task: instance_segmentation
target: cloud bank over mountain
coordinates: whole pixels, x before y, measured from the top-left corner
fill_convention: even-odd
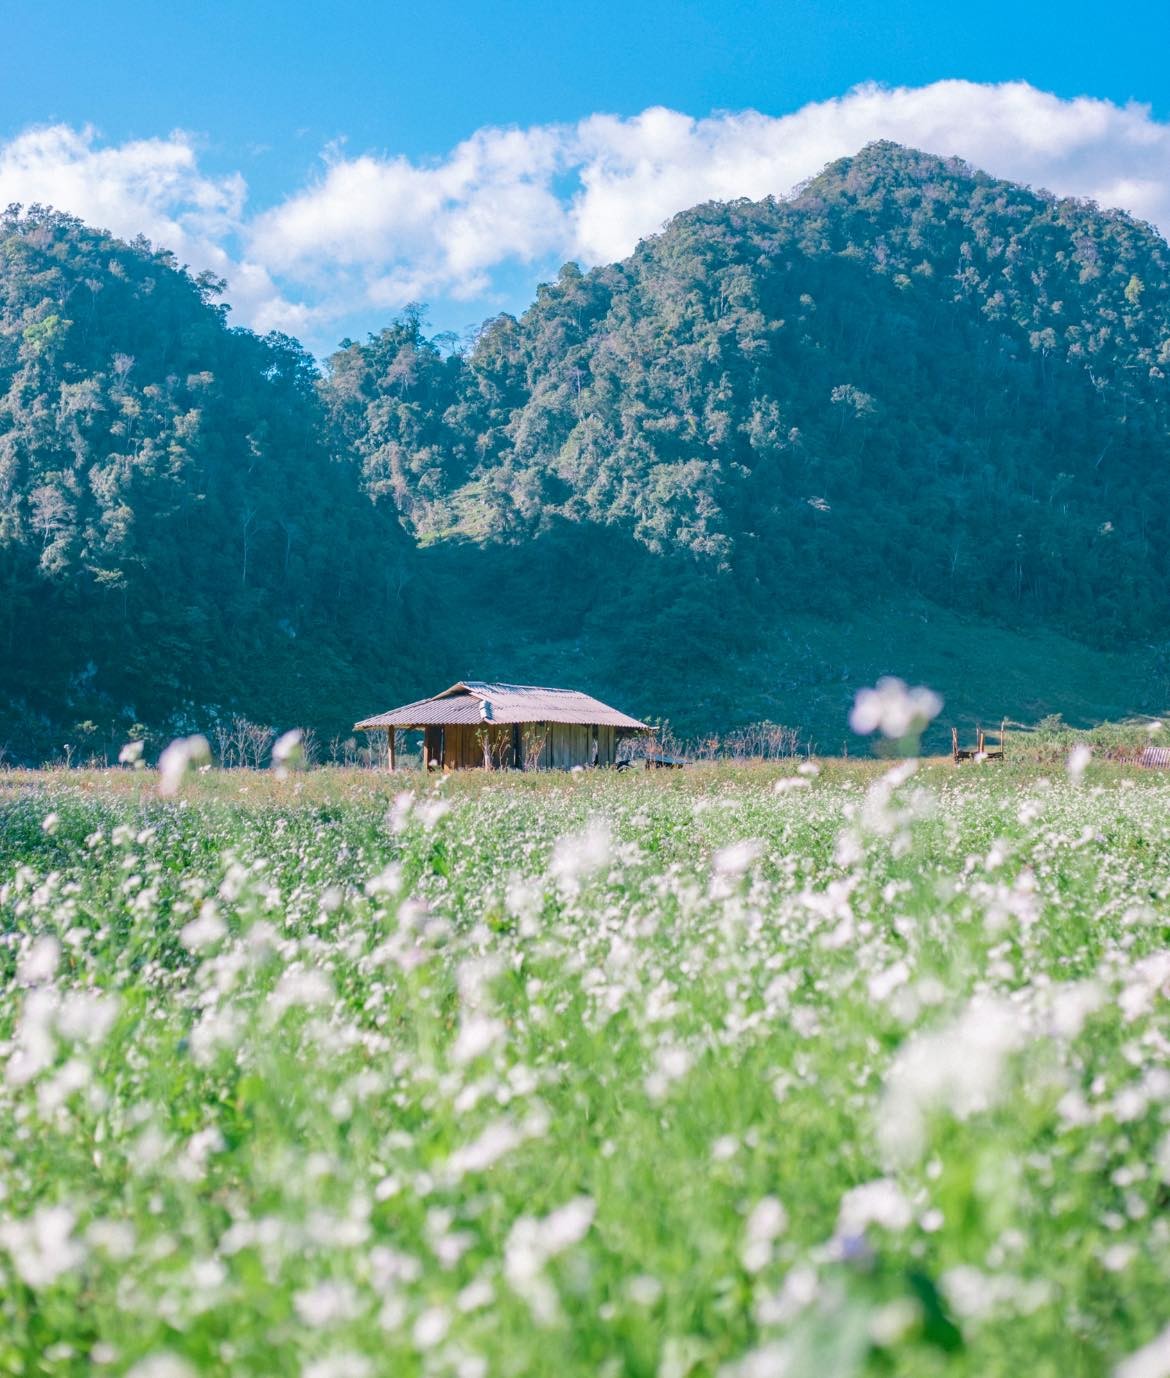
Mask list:
[[[717,112],[700,119],[658,106],[628,118],[596,113],[574,123],[479,129],[451,150],[429,161],[331,146],[312,180],[266,208],[252,205],[241,173],[215,174],[202,169],[198,138],[186,131],[111,145],[93,127],[38,126],[0,142],[0,202],[48,203],[128,239],[142,233],[196,270],[209,269],[227,279],[234,319],[260,330],[283,329],[324,350],[342,328],[373,328],[410,300],[428,300],[440,315],[471,319],[523,304],[534,283],[571,257],[586,266],[622,257],[673,214],[703,200],[786,194],[829,162],[881,138],[944,155],[956,155],[995,175],[1121,208],[1170,231],[1170,124],[1155,120],[1147,107],[1088,98],[1063,99],[1023,83],[989,85],[947,80],[916,89],[866,86],[778,117],[753,111]]]

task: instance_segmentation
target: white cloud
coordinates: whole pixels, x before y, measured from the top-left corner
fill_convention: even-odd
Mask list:
[[[958,155],[995,175],[1119,206],[1170,230],[1170,126],[1154,119],[1147,107],[1083,98],[1064,100],[1023,83],[990,85],[950,80],[919,88],[864,87],[777,118],[752,111],[717,113],[701,119],[658,107],[626,119],[597,113],[573,124],[482,129],[432,162],[327,149],[321,175],[274,206],[249,217],[242,176],[212,177],[200,171],[196,147],[186,134],[104,147],[93,131],[56,126],[26,131],[0,147],[0,201],[49,202],[126,237],[142,231],[197,268],[208,267],[228,278],[237,315],[255,327],[317,333],[316,344],[327,345],[330,322],[362,314],[373,326],[410,299],[474,302],[482,314],[498,301],[500,278],[521,268],[534,280],[571,256],[586,264],[623,257],[674,213],[700,201],[787,193],[830,161],[885,138],[937,153]]]
[[[529,131],[484,129],[459,145],[444,159],[421,167],[402,157],[378,158],[368,155],[347,159],[331,151],[321,180],[256,219],[249,231],[249,254],[275,271],[313,286],[342,311],[359,302],[387,311],[397,309],[409,301],[439,295],[465,300],[491,291],[490,270],[505,261],[528,263],[562,254],[570,235],[565,209],[552,185],[564,162],[561,131],[539,127]]]
[[[127,240],[141,234],[197,271],[207,269],[230,280],[232,303],[240,316],[262,329],[291,327],[311,320],[307,307],[285,301],[262,264],[234,259],[228,247],[243,223],[247,187],[240,173],[215,178],[199,171],[196,143],[180,130],[164,138],[136,140],[113,146],[103,145],[93,126],[79,130],[63,125],[31,127],[0,146],[0,204],[51,205]]]
[[[245,192],[243,180],[238,174],[216,180],[199,173],[194,142],[180,131],[163,138],[136,140],[114,147],[102,147],[92,126],[78,131],[62,124],[30,128],[0,147],[0,199],[55,205],[127,238],[141,232],[172,244],[191,235],[221,233],[241,216]]]
[[[958,155],[991,174],[1122,207],[1170,229],[1170,126],[1154,121],[1145,106],[1122,107],[1092,99],[1063,100],[1022,83],[989,86],[949,80],[914,89],[859,88],[839,99],[809,105],[791,115],[772,118],[753,112],[718,114],[699,121],[659,108],[625,121],[599,115],[576,126],[575,138],[582,188],[572,207],[576,252],[588,260],[618,258],[672,213],[703,200],[785,193],[834,159],[854,153],[868,142],[885,138],[943,155]]]

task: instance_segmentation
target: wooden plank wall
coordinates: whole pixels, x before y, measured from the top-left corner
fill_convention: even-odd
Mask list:
[[[616,733],[613,727],[555,723],[551,724],[524,724],[517,735],[510,724],[487,726],[494,768],[570,769],[574,766],[592,767],[595,759],[599,766],[613,766],[616,755]],[[428,758],[442,769],[482,768],[484,764],[483,726],[470,724],[451,724],[440,728],[426,729],[425,739]],[[513,742],[518,735],[521,758],[516,758]],[[539,756],[532,760],[537,742],[544,742]]]
[[[483,767],[484,758],[479,726],[470,724],[453,724],[445,727],[445,740],[444,767],[451,769]]]
[[[523,724],[521,737],[522,753],[521,768],[548,769],[552,767],[552,735],[548,725],[536,724]],[[533,754],[537,742],[544,740],[544,745],[533,765]]]
[[[432,765],[441,765],[441,753],[440,746],[442,728],[435,726],[428,726],[424,729],[423,738],[423,761],[424,769]]]
[[[614,726],[600,726],[596,729],[598,749],[598,766],[612,766],[616,758],[616,732]]]
[[[592,728],[585,725],[553,723],[551,727],[552,765],[557,769],[569,769],[576,765],[587,766],[592,762]]]
[[[507,769],[516,767],[515,735],[512,724],[491,725],[487,730],[488,745],[491,753],[491,765],[493,769]],[[482,741],[480,747],[480,764],[483,764]]]
[[[539,769],[571,769],[574,765],[592,766],[595,760],[600,767],[613,766],[616,759],[616,730],[611,726],[598,726],[562,724],[533,725],[524,726],[522,741],[524,757],[520,765],[527,765],[530,747],[543,733],[547,733],[547,743],[536,765]]]

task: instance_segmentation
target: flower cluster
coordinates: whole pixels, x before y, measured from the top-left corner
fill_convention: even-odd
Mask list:
[[[201,753],[187,738],[162,798],[143,773],[112,772],[107,789],[39,779],[0,797],[0,1366],[10,1371],[174,1378],[208,1372],[366,1378],[389,1372],[473,1378],[499,1373],[714,1375],[1069,1372],[1167,1373],[1170,1278],[1170,946],[1170,788],[1158,778],[852,764],[697,769],[688,773],[382,783],[375,776],[295,772],[299,739],[285,742],[279,773],[185,776]],[[895,736],[933,706],[886,685],[864,719]]]

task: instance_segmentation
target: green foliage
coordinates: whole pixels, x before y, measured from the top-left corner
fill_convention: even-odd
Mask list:
[[[611,653],[619,684],[642,685],[647,646],[656,660],[699,656],[715,680],[798,614],[857,620],[880,605],[924,598],[972,618],[1054,629],[1098,647],[1161,639],[1162,586],[1170,567],[1165,451],[1170,425],[1162,366],[1170,356],[1166,243],[1149,227],[1086,203],[1057,200],[894,145],[876,145],[829,168],[791,201],[700,206],[678,217],[626,261],[584,274],[570,264],[521,318],[490,321],[467,351],[452,354],[425,340],[417,311],[365,345],[351,344],[331,361],[322,392],[362,458],[371,492],[388,492],[419,542],[450,546],[446,562],[461,580],[506,565],[574,602],[579,530],[600,541],[615,572],[593,600],[609,632],[585,637],[606,681]],[[459,643],[500,641],[534,619],[506,602],[459,626]],[[1154,675],[1134,664],[1131,709],[1160,699]],[[1060,703],[1061,685],[1040,669],[1035,698]],[[680,718],[693,710],[676,698],[650,705]],[[1001,709],[992,699],[975,707],[989,718]],[[490,544],[514,553],[489,560]]]

